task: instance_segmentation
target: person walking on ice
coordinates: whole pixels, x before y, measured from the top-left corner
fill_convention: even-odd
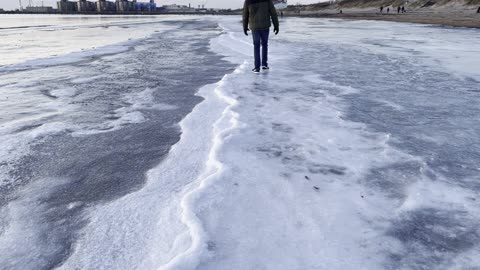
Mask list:
[[[248,31],[251,30],[253,39],[255,66],[252,71],[255,73],[259,73],[261,68],[264,70],[269,70],[268,59],[268,47],[269,31],[273,21],[275,35],[277,35],[279,31],[279,22],[275,6],[271,0],[245,0],[243,11],[243,29],[246,36],[248,36]],[[262,47],[262,54],[260,59],[260,47]]]

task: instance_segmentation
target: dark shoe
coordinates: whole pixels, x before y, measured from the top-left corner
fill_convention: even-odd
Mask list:
[[[256,73],[260,73],[260,69],[256,68],[255,68],[251,70],[253,71],[251,72]]]
[[[268,70],[271,69],[267,66],[262,66],[262,70]]]

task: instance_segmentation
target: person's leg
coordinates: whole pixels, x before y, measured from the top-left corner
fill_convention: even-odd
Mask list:
[[[264,67],[268,67],[268,48],[269,32],[270,32],[268,28],[267,30],[265,30],[261,31],[262,53],[262,66]]]
[[[254,47],[254,53],[255,65],[255,69],[260,69],[260,54],[261,36],[260,31],[254,31],[252,32]]]

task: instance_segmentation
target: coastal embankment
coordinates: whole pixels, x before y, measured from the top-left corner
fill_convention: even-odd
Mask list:
[[[376,2],[357,0],[345,0],[334,3],[322,3],[310,5],[304,5],[290,6],[282,12],[286,16],[309,17],[332,18],[359,20],[376,20],[400,22],[443,25],[457,27],[480,28],[480,13],[476,12],[480,8],[480,4],[477,0],[468,1],[446,1],[440,2],[420,0],[412,2],[396,1],[374,1]],[[399,11],[399,7],[405,7],[405,12]],[[383,6],[383,10],[379,9]]]

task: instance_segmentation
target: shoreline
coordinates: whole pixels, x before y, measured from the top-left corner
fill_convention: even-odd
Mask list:
[[[386,21],[395,22],[412,23],[425,24],[440,25],[454,27],[462,27],[467,28],[480,29],[480,14],[475,13],[457,12],[458,13],[450,12],[418,12],[414,11],[401,14],[392,13],[388,14],[381,14],[373,12],[361,11],[363,12],[343,10],[343,14],[330,12],[313,12],[301,14],[288,12],[284,15],[287,17],[304,17],[345,19],[352,20],[363,20]]]
[[[444,26],[469,28],[476,29],[480,29],[480,14],[466,10],[458,10],[450,12],[443,11],[420,11],[416,10],[401,14],[393,13],[387,14],[385,13],[381,14],[373,10],[352,10],[344,9],[342,15],[336,10],[330,9],[321,11],[309,11],[300,13],[289,11],[284,11],[284,17],[326,18],[353,20],[362,20],[383,21],[409,23],[426,24]],[[73,16],[77,15],[108,16],[148,16],[183,15],[206,15],[229,16],[241,16],[241,13],[236,12],[218,13],[188,13],[184,12],[154,13],[124,13],[120,14],[114,13],[78,13],[74,14],[50,13],[21,13],[17,12],[9,13],[0,13],[0,15],[16,15],[20,14],[31,15],[68,15]]]
[[[202,12],[180,12],[182,11],[174,12],[175,11],[169,12],[126,12],[122,13],[110,12],[70,12],[66,13],[60,12],[34,12],[12,11],[4,11],[0,13],[0,15],[63,15],[67,16],[70,15],[74,16],[77,15],[108,16],[146,16],[169,15],[237,15],[242,13],[229,12],[227,11]]]

